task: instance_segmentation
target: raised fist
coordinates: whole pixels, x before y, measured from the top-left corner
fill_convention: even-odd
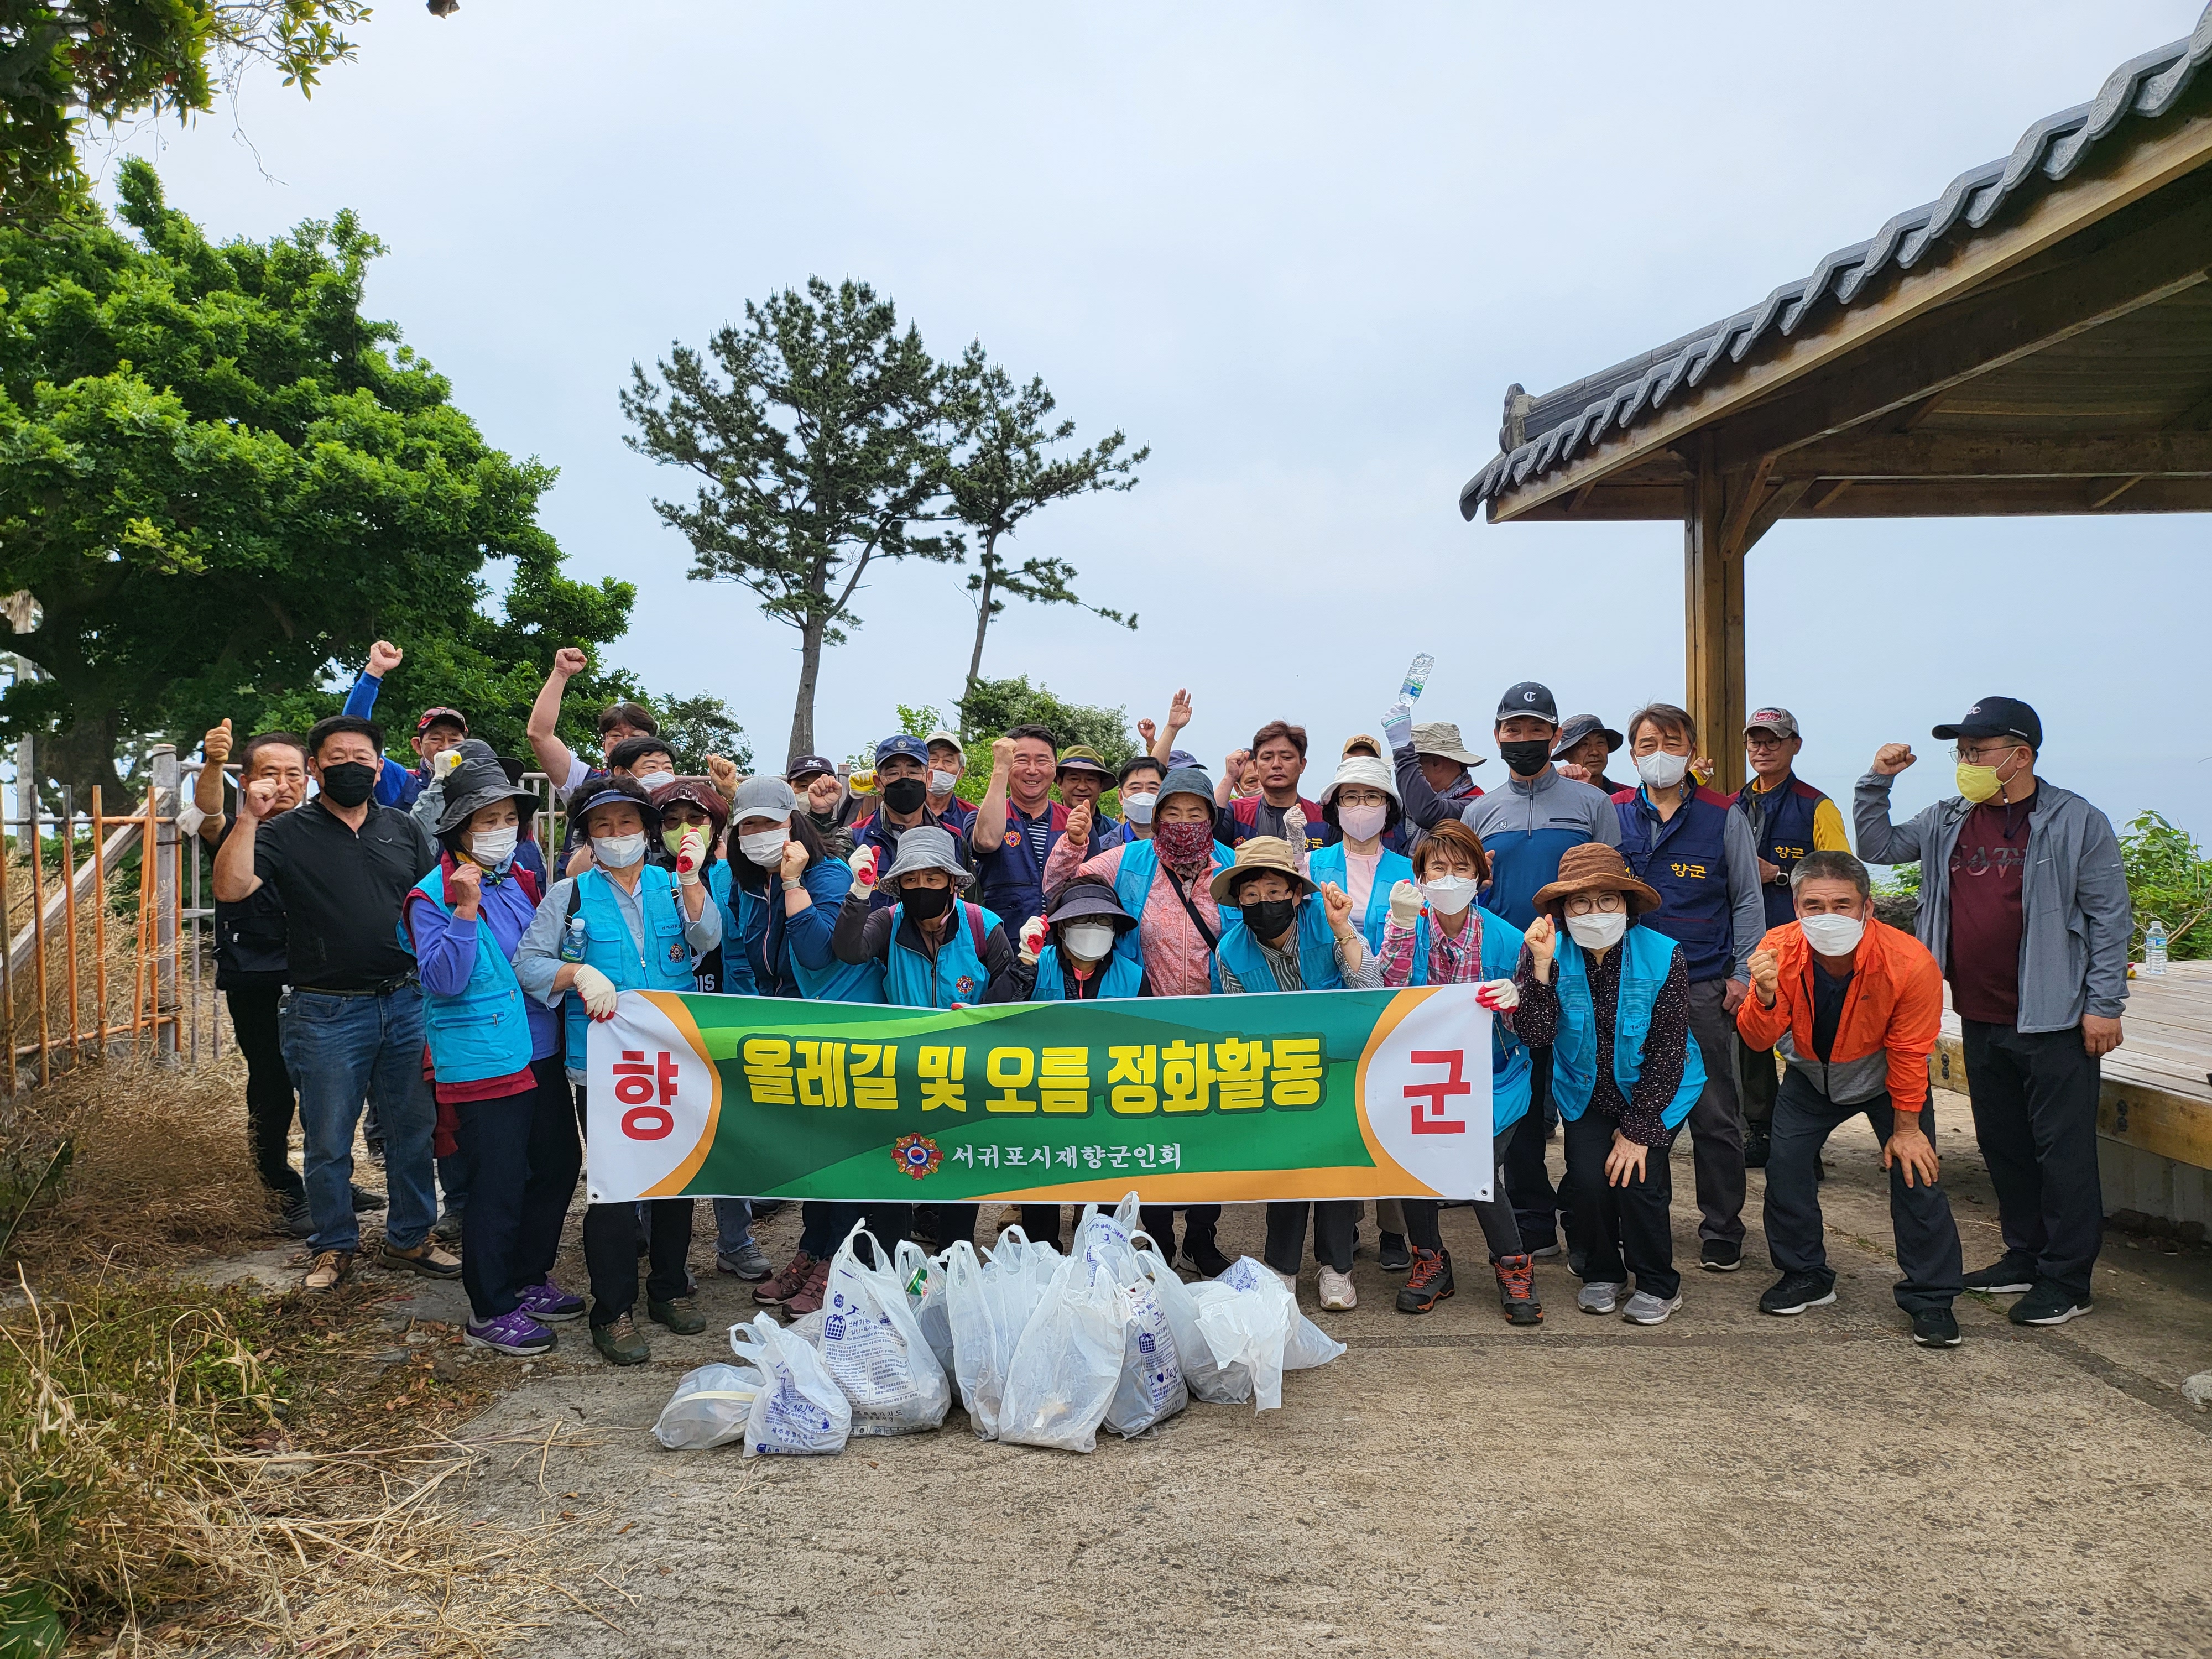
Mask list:
[[[471,920],[477,914],[481,894],[482,870],[473,862],[458,861],[446,882],[446,892],[449,907],[456,916]]]
[[[1351,919],[1352,908],[1350,896],[1334,882],[1323,884],[1320,890],[1328,921],[1333,930],[1340,936],[1352,931]]]
[[[1069,810],[1064,826],[1064,835],[1079,846],[1088,848],[1093,824],[1093,815],[1091,803],[1085,801]]]
[[[700,879],[700,872],[705,862],[708,838],[705,830],[695,825],[687,828],[679,836],[676,856],[679,884],[687,886],[696,885]]]
[[[399,666],[404,658],[404,651],[389,641],[380,640],[373,643],[368,654],[367,672],[380,679]]]
[[[1559,763],[1555,768],[1560,775],[1572,780],[1589,783],[1594,781],[1588,768],[1577,763]]]
[[[721,755],[710,753],[704,758],[708,774],[714,790],[726,799],[732,799],[740,778],[735,763]]]
[[[1137,731],[1147,753],[1156,741],[1158,732],[1157,725],[1148,718],[1140,718],[1137,723]]]
[[[1762,947],[1753,953],[1747,962],[1751,987],[1763,1007],[1773,1006],[1778,988],[1778,960],[1775,953]]]
[[[1033,965],[1036,963],[1048,930],[1048,923],[1042,916],[1034,916],[1023,925],[1018,936],[1019,956],[1024,963]]]
[[[1524,941],[1535,962],[1541,964],[1550,962],[1555,952],[1557,939],[1556,926],[1552,918],[1547,915],[1538,916],[1524,933]]]
[[[794,838],[787,841],[782,852],[780,870],[780,878],[784,881],[799,881],[810,861],[810,853],[802,843]]]
[[[1014,738],[1002,736],[994,740],[992,746],[992,756],[994,772],[1009,770],[1016,746]]]
[[[1871,769],[1881,775],[1894,775],[1912,766],[1917,759],[1909,744],[1893,743],[1881,745],[1873,761]]]
[[[226,718],[217,726],[209,730],[204,737],[203,757],[206,764],[219,767],[229,757],[233,745],[233,727],[231,720]]]
[[[258,819],[264,819],[272,815],[279,781],[270,778],[258,778],[246,784],[240,795],[241,810],[245,815]]]
[[[562,647],[556,651],[552,671],[554,675],[565,680],[581,673],[588,666],[588,659],[582,650],[574,647]]]
[[[872,890],[876,883],[878,851],[873,845],[859,848],[849,860],[855,885],[865,891]]]

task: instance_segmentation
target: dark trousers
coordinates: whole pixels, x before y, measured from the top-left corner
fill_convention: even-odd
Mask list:
[[[1558,1243],[1560,1210],[1571,1205],[1571,1200],[1553,1188],[1546,1163],[1547,1133],[1546,1115],[1551,1096],[1553,1051],[1549,1046],[1531,1048],[1531,1100],[1527,1113],[1510,1132],[1504,1163],[1506,1195],[1513,1207],[1518,1235],[1528,1250],[1551,1248]],[[1568,1231],[1575,1232],[1571,1217]]]
[[[1725,979],[1692,982],[1689,990],[1691,1032],[1699,1048],[1707,1077],[1686,1123],[1693,1145],[1696,1195],[1700,1212],[1699,1238],[1741,1244],[1746,1231],[1741,1218],[1747,1191],[1743,1122],[1735,1088],[1736,1027],[1733,1017],[1724,1012]]]
[[[1771,1122],[1774,1111],[1779,1080],[1774,1050],[1753,1048],[1739,1035],[1735,1038],[1737,1084],[1742,1115],[1747,1127],[1764,1127]]]
[[[1140,1221],[1145,1231],[1158,1247],[1163,1257],[1172,1263],[1177,1250],[1174,1218],[1178,1208],[1183,1212],[1184,1230],[1182,1249],[1188,1256],[1199,1250],[1219,1249],[1215,1237],[1223,1206],[1214,1204],[1182,1206],[1140,1206]]]
[[[284,1062],[279,1030],[280,985],[267,988],[233,988],[225,992],[238,1047],[245,1059],[248,1073],[246,1092],[250,1151],[263,1185],[289,1200],[304,1198],[304,1182],[289,1161],[289,1141],[297,1105],[293,1084]]]
[[[1996,1194],[2006,1257],[2081,1299],[2091,1295],[2091,1272],[2101,1245],[2103,1210],[2095,1127],[2100,1087],[2099,1060],[2087,1055],[2079,1027],[2057,1032],[2023,1034],[2010,1027],[1961,1020],[1961,1035],[1976,1135]]]
[[[1648,1148],[1644,1175],[1621,1188],[1607,1184],[1604,1165],[1617,1125],[1615,1119],[1591,1107],[1564,1127],[1573,1169],[1571,1192],[1577,1216],[1577,1236],[1587,1255],[1582,1276],[1586,1282],[1623,1284],[1632,1275],[1636,1289],[1666,1301],[1679,1294],[1680,1279],[1674,1267],[1670,1218],[1671,1173],[1668,1145]]]
[[[1356,1227],[1363,1207],[1358,1200],[1271,1201],[1267,1206],[1264,1255],[1267,1264],[1278,1272],[1294,1274],[1300,1270],[1310,1212],[1316,1257],[1323,1265],[1345,1274],[1352,1271]]]
[[[1770,1257],[1781,1272],[1809,1273],[1832,1287],[1836,1275],[1827,1265],[1817,1176],[1819,1153],[1833,1131],[1863,1112],[1885,1144],[1893,1131],[1894,1110],[1888,1094],[1855,1105],[1838,1105],[1822,1095],[1810,1080],[1793,1069],[1780,1083],[1772,1117],[1763,1219]],[[1908,1314],[1948,1308],[1963,1288],[1961,1245],[1947,1194],[1939,1183],[1907,1186],[1901,1164],[1890,1170],[1890,1208],[1897,1257],[1904,1276],[1894,1286],[1895,1303]],[[1921,1109],[1920,1127],[1934,1139],[1932,1100]]]
[[[798,1249],[817,1261],[830,1260],[856,1224],[866,1223],[866,1231],[890,1251],[912,1231],[914,1206],[905,1203],[858,1203],[807,1200],[801,1204],[801,1234]],[[872,1254],[865,1239],[858,1246],[858,1254],[872,1263]]]
[[[522,1290],[544,1279],[553,1267],[563,1222],[580,1170],[580,1151],[561,1054],[532,1061],[536,1087],[510,1097],[459,1103],[457,1138],[475,1174],[471,1196],[463,1212],[463,1280],[476,1316],[480,1322],[507,1314],[518,1304]]]
[[[1050,1243],[1057,1249],[1061,1248],[1061,1206],[1057,1204],[1024,1203],[1019,1206],[1019,1224],[1026,1237],[1031,1242]]]
[[[636,1244],[641,1210],[648,1238],[647,1291],[649,1300],[672,1301],[689,1294],[692,1286],[688,1265],[695,1200],[678,1198],[591,1204],[586,1210],[581,1234],[592,1303],[589,1321],[594,1328],[610,1325],[635,1309],[638,1290]],[[580,1085],[574,1091],[576,1121],[587,1125],[586,1090]]]
[[[1522,1241],[1513,1209],[1504,1194],[1504,1159],[1507,1146],[1520,1126],[1516,1123],[1493,1141],[1493,1198],[1486,1202],[1479,1200],[1472,1204],[1492,1261],[1522,1254]],[[1401,1201],[1407,1237],[1416,1248],[1442,1251],[1438,1201],[1408,1198]]]
[[[939,1250],[959,1241],[975,1242],[981,1206],[974,1204],[937,1204],[912,1206],[912,1230],[932,1241]],[[887,1247],[893,1242],[884,1239]]]

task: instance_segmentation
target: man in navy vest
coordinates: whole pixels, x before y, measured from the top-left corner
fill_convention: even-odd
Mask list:
[[[1692,1029],[1704,1060],[1705,1083],[1687,1121],[1694,1146],[1703,1268],[1731,1273],[1741,1267],[1746,1184],[1743,1122],[1736,1094],[1735,1013],[1749,988],[1748,961],[1768,928],[1750,823],[1730,798],[1699,786],[1687,769],[1698,744],[1694,718],[1678,706],[1654,702],[1639,710],[1628,721],[1626,738],[1642,784],[1615,795],[1622,854],[1632,873],[1660,893],[1662,905],[1641,921],[1680,943],[1689,980]]]
[[[930,751],[921,740],[903,733],[883,739],[874,750],[879,810],[852,825],[853,851],[869,846],[878,849],[877,868],[888,869],[896,858],[900,837],[905,830],[926,825],[943,829],[954,837],[957,853],[964,867],[973,864],[967,848],[960,841],[960,825],[931,810],[927,797]],[[872,902],[875,908],[887,908],[896,897],[892,890],[884,886]]]
[[[1754,710],[1746,726],[1744,738],[1749,780],[1736,796],[1736,806],[1750,823],[1758,855],[1766,921],[1771,929],[1795,920],[1791,877],[1798,862],[1810,851],[1850,852],[1839,809],[1827,795],[1794,776],[1794,760],[1803,746],[1797,722],[1788,709],[1770,707]],[[1737,1079],[1746,1127],[1746,1167],[1765,1167],[1771,1121],[1778,1088],[1778,1073],[1773,1050],[1753,1050],[1738,1035]]]
[[[1050,799],[1059,763],[1054,734],[1042,725],[1018,725],[993,744],[993,775],[967,835],[971,866],[981,883],[983,904],[1014,931],[1043,911],[1042,869],[1066,825],[1069,808]],[[1095,817],[1086,857],[1098,849]]]

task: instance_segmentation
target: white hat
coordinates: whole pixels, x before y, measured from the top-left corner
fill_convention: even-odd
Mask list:
[[[965,759],[964,747],[956,733],[941,728],[929,733],[924,740],[925,746],[941,743],[951,746],[960,755],[963,763]]]
[[[1327,807],[1344,785],[1358,785],[1381,789],[1395,804],[1401,799],[1391,767],[1377,758],[1354,755],[1342,759],[1333,780],[1320,797],[1320,804]]]

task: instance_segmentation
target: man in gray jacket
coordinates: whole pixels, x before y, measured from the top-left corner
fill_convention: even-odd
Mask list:
[[[2009,1316],[2019,1325],[2058,1325],[2091,1311],[2091,1273],[2101,1242],[2101,1194],[2095,1135],[2101,1056],[2120,1044],[2132,916],[2119,848],[2109,819],[2087,802],[2034,775],[2043,732],[2035,710],[2014,698],[1983,697],[1958,723],[1933,728],[1935,738],[1954,741],[1959,793],[1896,825],[1888,816],[1892,780],[1917,760],[1909,744],[1884,744],[1855,790],[1854,815],[1860,855],[1866,862],[1922,866],[1918,937],[1943,967],[1959,1019],[1977,1139],[1996,1190],[2005,1255],[1995,1265],[1965,1276],[1967,1290],[2023,1293]]]

